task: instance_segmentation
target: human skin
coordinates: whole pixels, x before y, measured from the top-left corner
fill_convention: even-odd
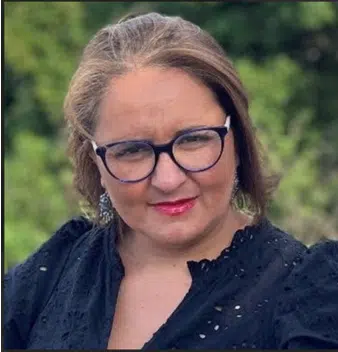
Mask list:
[[[108,193],[116,210],[131,229],[124,240],[134,251],[135,255],[147,255],[147,261],[151,257],[190,259],[215,258],[225,246],[229,245],[235,231],[247,224],[248,219],[231,208],[231,197],[236,166],[237,162],[234,144],[234,136],[231,130],[224,139],[224,150],[218,163],[209,170],[195,173],[182,171],[165,152],[161,154],[156,168],[153,174],[145,180],[135,183],[122,183],[107,172],[101,160],[97,157],[96,161],[101,175],[101,183]],[[148,139],[157,144],[165,143],[171,140],[177,131],[182,129],[206,126],[221,126],[225,124],[226,113],[218,103],[212,91],[196,78],[181,70],[172,68],[147,67],[135,69],[111,81],[108,92],[102,101],[94,137],[97,144],[102,145],[117,141],[136,139]],[[157,211],[153,205],[157,203],[192,197],[197,197],[193,208],[178,216],[169,216]]]

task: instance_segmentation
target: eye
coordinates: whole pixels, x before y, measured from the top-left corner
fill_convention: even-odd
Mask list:
[[[123,160],[146,157],[150,155],[152,155],[152,148],[148,145],[144,143],[128,142],[124,143],[122,143],[114,146],[108,149],[108,155],[116,159]]]
[[[202,144],[207,143],[211,141],[216,137],[217,139],[217,133],[216,135],[214,131],[202,131],[198,132],[192,132],[181,136],[176,142],[177,144],[182,145],[187,145]]]

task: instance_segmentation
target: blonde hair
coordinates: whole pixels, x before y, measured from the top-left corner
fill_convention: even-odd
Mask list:
[[[238,169],[239,188],[235,200],[238,208],[244,209],[254,215],[257,220],[265,215],[268,200],[276,187],[276,177],[264,175],[263,160],[248,112],[248,99],[238,75],[231,62],[219,44],[206,32],[196,25],[179,17],[169,17],[154,12],[142,15],[125,17],[116,24],[109,25],[98,31],[85,48],[78,68],[71,81],[64,105],[64,111],[69,130],[69,152],[74,168],[74,185],[84,199],[93,221],[99,222],[98,211],[99,196],[105,191],[101,186],[99,171],[94,161],[94,156],[90,140],[94,133],[100,105],[110,83],[114,78],[138,67],[157,66],[168,68],[178,68],[196,77],[212,90],[226,113],[231,115],[236,150],[240,163]],[[127,226],[114,209],[117,221],[122,230]]]

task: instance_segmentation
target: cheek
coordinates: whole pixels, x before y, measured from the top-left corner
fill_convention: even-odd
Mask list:
[[[212,168],[204,172],[198,173],[194,176],[195,181],[199,184],[204,199],[208,204],[210,206],[216,206],[218,201],[223,201],[230,198],[232,190],[235,166],[235,160],[231,153],[230,155],[223,154],[221,158],[217,164]]]
[[[122,184],[117,181],[113,184],[109,185],[111,195],[114,200],[116,204],[119,208],[135,206],[140,204],[146,202],[146,187],[142,183],[132,184]]]
[[[144,208],[147,201],[146,194],[146,190],[147,188],[144,182],[133,184],[124,184],[115,179],[110,176],[110,180],[105,182],[106,188],[109,194],[112,201],[113,205],[121,217],[128,223],[136,221],[142,221],[136,219],[143,219],[144,215]]]
[[[125,208],[137,203],[144,198],[143,194],[145,193],[145,182],[130,184],[122,183],[110,175],[101,161],[100,163],[99,161],[98,166],[101,177],[101,183],[103,187],[108,192],[113,203],[117,210]]]

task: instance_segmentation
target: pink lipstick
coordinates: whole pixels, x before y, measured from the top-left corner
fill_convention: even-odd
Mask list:
[[[196,198],[190,198],[188,199],[182,199],[177,201],[171,202],[166,202],[158,203],[153,205],[155,209],[156,210],[163,214],[171,216],[177,216],[185,213],[192,208],[195,204],[195,202]]]

